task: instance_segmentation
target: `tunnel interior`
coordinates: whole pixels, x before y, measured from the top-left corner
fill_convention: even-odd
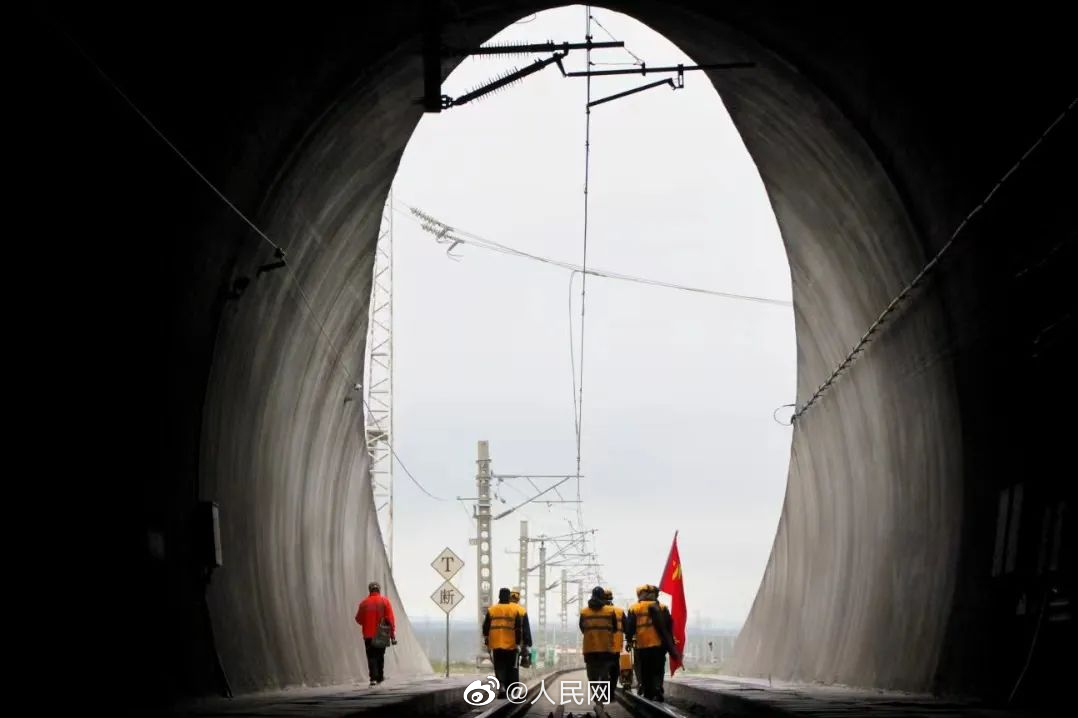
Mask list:
[[[144,9],[145,33],[123,33],[109,13],[64,12],[56,19],[226,196],[284,251],[289,270],[258,271],[274,260],[273,248],[192,176],[70,46],[52,33],[59,85],[80,102],[85,119],[71,135],[69,182],[79,183],[88,221],[111,228],[100,262],[107,273],[152,266],[157,279],[134,302],[115,282],[96,291],[131,362],[114,365],[133,436],[146,438],[125,468],[140,501],[128,521],[133,566],[113,588],[123,616],[116,629],[137,659],[128,669],[142,699],[167,700],[219,691],[222,669],[233,691],[350,681],[366,670],[352,636],[340,629],[369,575],[392,585],[365,479],[362,412],[350,395],[361,369],[371,265],[381,208],[401,154],[422,113],[424,24],[440,17],[443,42],[474,46],[542,5],[461,3],[375,5],[340,21],[279,15],[162,18]],[[1066,480],[1061,396],[1074,357],[1065,268],[1074,266],[1074,118],[1068,112],[967,229],[939,273],[887,326],[836,384],[795,423],[787,494],[770,561],[734,658],[735,672],[795,680],[1045,702],[1058,697],[1073,633],[1072,482]],[[796,315],[799,403],[808,399],[886,306],[1071,102],[1076,84],[1061,23],[985,11],[971,29],[965,19],[917,7],[806,9],[776,3],[609,3],[654,28],[698,61],[751,59],[752,72],[709,75],[759,169],[788,249]],[[224,561],[206,583],[198,500],[220,504]],[[398,669],[426,671],[426,658],[404,629]],[[139,357],[153,357],[165,375],[147,376]],[[141,390],[151,378],[165,388],[149,401]]]

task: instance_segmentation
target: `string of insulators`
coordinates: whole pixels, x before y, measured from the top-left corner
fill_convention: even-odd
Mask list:
[[[538,72],[550,65],[556,63],[560,65],[565,53],[556,53],[548,59],[536,60],[533,64],[520,69],[515,69],[457,98],[443,97],[443,106],[448,107],[459,106],[514,84],[525,77]]]

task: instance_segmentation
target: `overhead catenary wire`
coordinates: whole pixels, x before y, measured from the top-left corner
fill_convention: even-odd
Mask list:
[[[579,272],[575,271],[570,272],[569,281],[569,349],[571,362],[572,396],[574,423],[574,436],[579,435],[580,430],[577,400],[576,377],[577,376],[575,354],[575,333],[573,321],[574,312],[573,299],[573,285],[575,277]]]
[[[430,498],[437,501],[443,502],[449,499],[437,496],[425,488],[414,476],[397,453],[392,443],[386,442],[394,459],[407,476],[416,486],[422,492]],[[365,400],[363,405],[366,406]]]
[[[591,85],[592,79],[589,74],[586,83],[585,124],[582,245],[581,284],[580,357],[579,380],[577,385],[578,399],[576,426],[576,468],[577,500],[581,502],[581,485],[580,478],[582,458],[582,446],[585,340],[586,310],[587,256],[588,242],[590,159],[591,139]],[[586,24],[585,39],[589,44],[592,40],[592,18],[591,6],[586,5]],[[582,504],[578,503],[577,507],[579,524],[583,527]],[[586,61],[589,68],[591,61],[591,48],[586,51]]]
[[[602,30],[612,40],[618,40],[599,20],[594,14],[589,12],[589,19]],[[644,60],[630,50],[627,45],[622,48],[622,49],[634,58],[634,63],[626,63],[624,64],[640,65],[644,65]],[[588,63],[591,64],[616,64],[614,63]]]
[[[536,492],[540,491],[539,487],[535,483],[530,477],[526,479]],[[554,490],[559,499],[560,500],[564,501],[564,498],[559,489],[555,486]],[[549,503],[548,508],[549,510]]]
[[[581,273],[585,272],[591,276],[618,280],[735,300],[740,300],[785,307],[793,306],[791,301],[692,286],[591,267],[586,269],[580,265],[526,252],[467,231],[444,224],[426,212],[413,206],[409,206],[410,215],[400,208],[394,210],[417,222],[434,235],[438,242],[472,246],[549,265],[574,272]]]
[[[324,322],[315,310],[312,302],[290,262],[286,260],[282,246],[275,242],[224,194],[179,148],[148,116],[105,70],[69,35],[64,33],[69,41],[105,82],[122,98],[125,103],[182,162],[238,217],[262,239],[274,249],[305,307],[309,319],[314,321],[331,355],[333,361],[351,387],[362,386],[345,364],[342,352],[331,338]],[[392,445],[387,443],[395,460],[411,481],[425,494],[434,500],[443,501],[447,500],[431,493],[417,480],[401,459]],[[361,402],[369,417],[370,408],[361,395]]]

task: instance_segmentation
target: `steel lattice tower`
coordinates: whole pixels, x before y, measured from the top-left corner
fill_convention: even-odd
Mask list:
[[[365,432],[367,449],[370,456],[370,471],[373,496],[387,557],[392,566],[393,552],[393,491],[394,459],[392,451],[393,431],[393,220],[392,189],[383,210],[376,247],[370,301],[369,324],[367,336],[366,381],[364,389],[366,406]]]

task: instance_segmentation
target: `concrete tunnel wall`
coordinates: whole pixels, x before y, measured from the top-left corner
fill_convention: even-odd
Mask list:
[[[385,572],[365,475],[361,413],[340,370],[282,270],[255,277],[272,252],[179,165],[86,68],[81,57],[59,57],[59,87],[73,89],[83,116],[51,137],[88,165],[67,164],[87,224],[109,228],[103,262],[86,297],[103,297],[94,328],[113,328],[116,345],[165,364],[125,362],[114,387],[132,387],[122,428],[137,438],[119,464],[142,491],[142,505],[120,522],[134,535],[137,561],[113,590],[125,609],[113,624],[129,648],[131,684],[153,698],[215,691],[208,669],[215,644],[234,690],[363,678],[363,661],[350,617],[370,574]],[[788,490],[774,549],[735,659],[738,671],[796,679],[1006,695],[1028,654],[1033,622],[1013,609],[1040,596],[1041,574],[990,577],[999,491],[1024,476],[1029,511],[1053,510],[1069,490],[1052,482],[1048,467],[1069,445],[1051,392],[1074,356],[1044,348],[1069,279],[1062,270],[1075,230],[1072,171],[1056,139],[1011,184],[965,245],[976,247],[896,321],[795,431]],[[711,76],[760,169],[787,244],[794,286],[798,355],[798,400],[804,399],[892,296],[1075,94],[1075,77],[1066,68],[1066,23],[1028,14],[947,15],[934,5],[877,8],[811,7],[774,2],[701,3],[610,2],[659,31],[700,61],[743,53],[761,65],[750,73]],[[419,3],[371,4],[328,21],[319,14],[215,11],[214,22],[147,7],[137,19],[154,32],[127,33],[119,11],[70,11],[74,34],[203,171],[283,246],[350,372],[360,368],[371,255],[383,197],[420,111]],[[213,635],[200,624],[201,591],[189,514],[198,497],[221,502],[226,561],[209,585]],[[547,3],[443,3],[449,43],[477,43]],[[1038,521],[1024,521],[1020,534],[1033,536],[1017,560],[1037,564]],[[401,670],[426,668],[405,627]],[[1047,624],[1048,657],[1065,655],[1067,633]],[[146,556],[146,531],[163,533],[165,552]],[[253,278],[242,297],[228,298],[227,289],[238,276]],[[156,271],[133,300],[128,286],[150,266]],[[1022,370],[1022,385],[1000,393],[998,381]],[[1050,580],[1073,585],[1073,561]],[[1034,662],[1031,675],[1051,675],[1052,665]],[[1073,151],[1074,121],[1059,130]],[[161,337],[131,327],[162,327]]]
[[[730,672],[814,682],[927,690],[935,674],[948,616],[959,544],[961,457],[957,397],[949,364],[923,362],[946,337],[937,295],[929,293],[880,337],[838,385],[794,425],[787,489],[777,534],[759,592],[736,644]],[[694,58],[747,56],[761,64],[757,72],[716,74],[714,81],[759,170],[780,227],[790,263],[797,339],[797,402],[802,405],[837,366],[880,312],[927,260],[913,224],[890,178],[859,133],[826,97],[782,60],[717,25],[701,32],[706,41],[684,45]]]
[[[343,350],[341,367],[288,278],[259,279],[222,323],[204,419],[204,492],[229,507],[225,543],[241,548],[240,571],[224,570],[210,595],[227,674],[239,687],[348,680],[364,669],[354,638],[339,626],[369,574],[387,572],[379,543],[363,543],[365,522],[374,522],[363,456],[362,413],[347,375],[361,368],[372,251],[386,189],[420,112],[410,100],[423,92],[415,72],[391,72],[353,87],[311,137],[266,202],[262,221],[269,235],[283,245],[334,345]],[[942,320],[932,296],[875,346],[844,383],[795,428],[789,489],[774,549],[759,596],[738,645],[734,671],[804,680],[925,689],[932,676],[946,623],[958,538],[954,514],[960,489],[959,433],[951,378],[946,363],[910,371],[940,338]],[[788,249],[797,324],[799,401],[806,399],[925,259],[897,193],[864,141],[823,95],[773,55],[721,25],[666,11],[653,24],[697,59],[747,57],[761,63],[754,72],[712,76],[763,177]],[[414,644],[406,640],[394,653],[409,670],[427,665]],[[244,273],[253,276],[264,252],[251,255]],[[895,422],[896,416],[918,416],[915,427]],[[385,58],[383,68],[398,68],[404,58]]]
[[[338,109],[333,123],[309,142],[267,202],[262,229],[285,249],[296,276],[269,276],[252,283],[241,302],[222,318],[203,424],[202,492],[228,507],[223,524],[223,541],[237,553],[209,592],[221,659],[234,691],[303,684],[326,685],[369,679],[361,638],[351,619],[369,581],[378,579],[397,609],[398,644],[386,653],[386,675],[398,677],[431,672],[430,664],[415,638],[393,584],[374,506],[364,433],[364,408],[354,383],[361,380],[368,318],[374,241],[378,233],[384,199],[404,142],[419,113],[395,120],[400,105],[359,90],[347,107]],[[255,252],[242,272],[254,277],[262,260]],[[400,136],[374,136],[366,129],[399,127]]]

